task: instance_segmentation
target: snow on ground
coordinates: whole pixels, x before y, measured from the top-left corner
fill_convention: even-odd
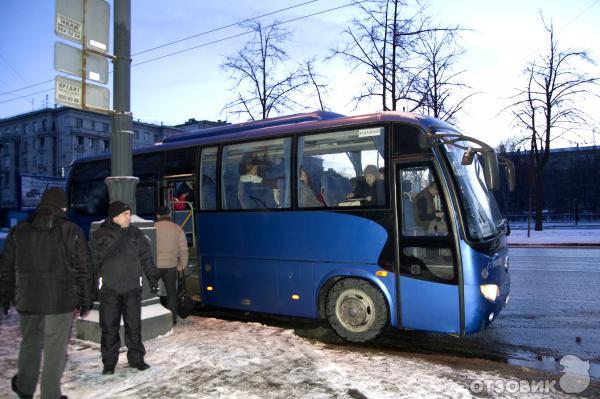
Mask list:
[[[63,378],[63,393],[72,398],[280,398],[335,398],[470,397],[469,382],[474,379],[492,379],[496,381],[507,381],[502,377],[490,372],[469,370],[455,366],[444,365],[408,354],[388,353],[376,350],[363,350],[359,347],[330,346],[298,337],[289,329],[258,324],[209,318],[191,317],[179,323],[171,333],[145,343],[147,351],[146,360],[151,366],[149,370],[141,372],[126,366],[126,354],[122,351],[115,375],[102,377],[99,345],[74,339],[70,342],[67,365]],[[10,391],[10,378],[15,371],[19,337],[17,317],[13,309],[9,318],[0,317],[0,396]]]
[[[512,229],[508,240],[509,244],[518,245],[582,245],[594,245],[592,244],[600,245],[600,229],[578,229],[574,228],[570,229],[546,229],[542,231],[537,231],[531,230],[531,236],[527,238],[527,230],[522,230]]]

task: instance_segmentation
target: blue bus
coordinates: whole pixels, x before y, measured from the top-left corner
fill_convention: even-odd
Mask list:
[[[385,112],[349,117],[329,112],[315,112],[171,135],[155,146],[134,150],[133,160],[134,175],[139,178],[136,195],[138,216],[152,220],[158,206],[169,205],[188,233],[193,260],[186,285],[209,307],[327,320],[339,336],[348,341],[362,342],[374,339],[387,327],[462,335],[476,333],[496,318],[508,300],[510,283],[507,244],[508,227],[494,199],[493,190],[498,190],[500,165],[506,168],[508,181],[514,182],[514,168],[482,141],[463,135],[453,126],[435,118],[411,113]],[[104,180],[110,173],[110,159],[108,155],[75,160],[67,180],[71,218],[87,231],[91,222],[105,218],[109,199]]]

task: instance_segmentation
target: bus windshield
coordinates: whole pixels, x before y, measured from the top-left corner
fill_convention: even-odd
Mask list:
[[[477,240],[485,239],[493,236],[503,229],[505,221],[502,216],[493,194],[486,186],[482,163],[482,161],[477,155],[470,165],[462,165],[461,163],[465,150],[458,147],[458,146],[466,148],[470,145],[465,141],[458,141],[456,145],[446,144],[443,147],[451,165],[458,187],[459,194],[465,213],[465,221],[471,238]]]

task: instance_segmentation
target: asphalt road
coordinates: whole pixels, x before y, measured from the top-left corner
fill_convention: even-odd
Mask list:
[[[510,302],[499,319],[487,330],[471,338],[474,342],[491,346],[513,358],[528,360],[534,355],[536,360],[541,359],[542,366],[549,367],[552,359],[556,360],[568,354],[576,355],[582,359],[592,361],[592,373],[595,378],[600,378],[600,300],[600,249],[566,248],[510,248],[511,269],[511,293]]]

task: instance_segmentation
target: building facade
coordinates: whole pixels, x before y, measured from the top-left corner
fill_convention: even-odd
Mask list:
[[[20,176],[37,176],[41,178],[66,178],[72,161],[82,157],[110,152],[112,118],[107,115],[64,107],[40,109],[39,110],[0,120],[0,161],[2,166],[0,176],[0,223],[4,225],[7,211],[20,209]],[[182,132],[182,130],[171,126],[150,124],[134,120],[133,125],[134,136],[132,144],[134,148],[152,145],[168,135]]]
[[[186,122],[182,124],[172,126],[175,128],[180,129],[185,132],[194,132],[200,130],[212,128],[230,124],[229,122],[219,120],[217,121],[213,121],[203,120],[199,121],[194,118],[191,118]]]
[[[600,147],[593,146],[551,149],[548,162],[544,170],[543,207],[546,220],[557,221],[573,221],[577,219],[582,220],[595,221],[600,220],[600,163]],[[511,221],[524,221],[529,211],[529,151],[517,151],[503,154],[515,163],[516,175],[516,191],[510,194],[505,183],[502,184],[502,189],[494,194],[503,213]],[[536,195],[532,192],[532,211],[535,210]]]

